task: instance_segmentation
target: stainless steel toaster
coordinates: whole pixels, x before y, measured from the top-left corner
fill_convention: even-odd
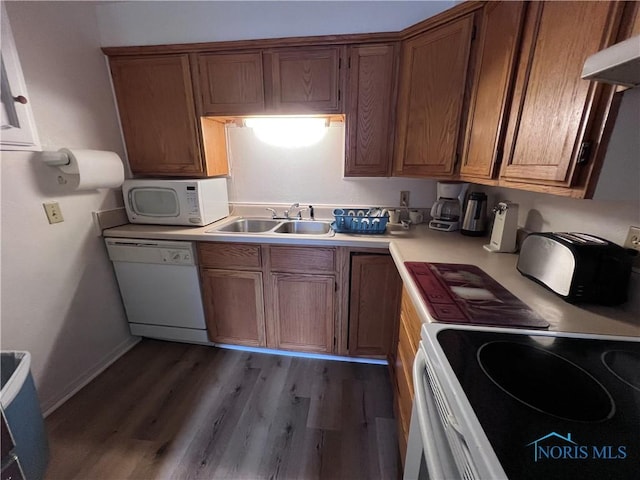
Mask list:
[[[517,264],[518,271],[523,275],[546,287],[570,303],[591,303],[611,305],[626,302],[632,263],[632,257],[627,250],[609,241],[592,235],[581,233],[533,233],[526,237],[522,243]]]

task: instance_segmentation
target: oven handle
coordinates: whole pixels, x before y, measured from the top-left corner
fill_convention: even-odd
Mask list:
[[[430,421],[430,412],[434,412],[435,407],[426,394],[426,386],[424,383],[424,377],[426,369],[426,354],[420,347],[417,351],[413,366],[413,371],[414,389],[416,406],[415,410],[417,417],[421,435],[423,441],[424,455],[430,479],[444,479],[445,475],[438,460],[438,449],[437,442],[433,435],[434,429]]]

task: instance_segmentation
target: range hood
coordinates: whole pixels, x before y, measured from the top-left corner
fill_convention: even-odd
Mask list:
[[[635,36],[611,46],[588,57],[585,62],[582,73],[582,79],[592,80],[606,83],[631,87],[640,86],[640,36]]]

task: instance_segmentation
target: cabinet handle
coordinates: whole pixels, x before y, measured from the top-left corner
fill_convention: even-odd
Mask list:
[[[591,152],[592,142],[590,141],[585,141],[581,144],[578,156],[577,163],[579,165],[586,164],[589,159]]]
[[[27,98],[21,95],[20,95],[16,97],[13,97],[13,100],[19,103],[23,104],[27,104],[28,102]]]

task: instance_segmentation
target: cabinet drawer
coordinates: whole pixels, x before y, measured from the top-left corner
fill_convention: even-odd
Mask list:
[[[398,346],[398,353],[396,361],[396,375],[406,379],[408,390],[410,394],[410,399],[413,400],[414,395],[412,373],[413,363],[417,350],[413,349],[407,337],[407,333],[402,324],[400,330]],[[400,382],[400,377],[397,381]]]
[[[406,435],[408,435],[411,415],[412,406],[414,395],[412,377],[412,366],[413,356],[404,350],[399,342],[398,354],[395,365],[395,370],[397,385],[398,408],[400,413],[399,420]]]
[[[15,445],[7,423],[5,419],[4,412],[0,412],[1,423],[0,434],[1,432],[0,442],[1,454],[1,458],[4,459],[8,456],[10,451],[14,448]]]
[[[301,272],[305,273],[322,272],[335,272],[335,249],[326,248],[304,247],[270,247],[271,267],[271,271]]]
[[[262,264],[261,257],[261,248],[259,245],[245,244],[227,244],[199,242],[198,245],[199,265],[204,267],[225,268],[250,269],[260,269]]]
[[[401,323],[404,322],[408,339],[411,345],[414,355],[417,350],[420,339],[420,334],[423,322],[418,315],[417,311],[406,289],[403,287],[401,302]]]

